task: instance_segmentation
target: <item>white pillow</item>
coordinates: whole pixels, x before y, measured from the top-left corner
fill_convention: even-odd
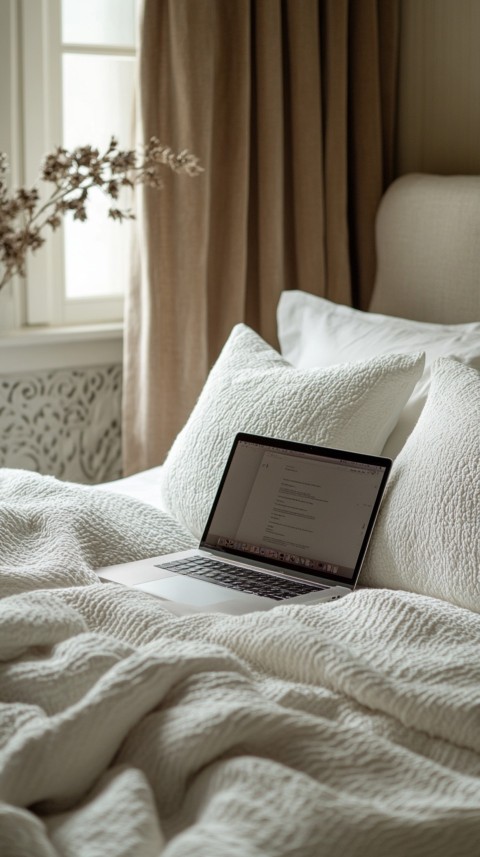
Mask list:
[[[186,424],[175,440],[163,466],[162,477],[162,493],[167,509],[200,539],[235,435],[239,431],[378,454],[423,369],[424,355],[383,357],[368,362],[322,369],[297,370],[289,364],[254,331],[241,324],[235,327],[208,377],[203,390]]]
[[[277,311],[278,334],[282,355],[296,367],[328,366],[343,362],[371,358],[386,354],[426,352],[426,368],[383,451],[389,458],[397,455],[414,426],[425,403],[430,383],[430,366],[437,357],[451,357],[480,369],[480,323],[447,325],[427,323],[360,311],[347,306],[339,305],[305,292],[293,290],[282,292]]]
[[[414,430],[394,463],[360,580],[362,584],[407,590],[435,597],[480,612],[480,372],[453,360],[440,359],[433,365],[431,389],[423,412]]]

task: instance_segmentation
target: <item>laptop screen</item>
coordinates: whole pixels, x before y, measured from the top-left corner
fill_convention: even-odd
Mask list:
[[[355,584],[391,465],[390,459],[242,434],[236,437],[200,546],[320,577]]]

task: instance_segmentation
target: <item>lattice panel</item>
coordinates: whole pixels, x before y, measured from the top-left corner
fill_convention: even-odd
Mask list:
[[[55,476],[64,480],[85,483],[97,483],[121,477],[121,398],[122,376],[121,365],[80,369],[69,369],[35,373],[19,376],[11,375],[0,378],[0,466],[27,469]]]

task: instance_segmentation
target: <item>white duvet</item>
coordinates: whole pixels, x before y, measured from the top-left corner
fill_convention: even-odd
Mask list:
[[[162,513],[129,499],[6,470],[0,480],[0,525],[2,534],[0,624],[0,854],[50,857],[145,856],[245,857],[269,855],[389,857],[412,855],[472,856],[480,853],[480,616],[426,597],[386,591],[361,591],[333,604],[314,607],[279,607],[269,613],[237,617],[208,616],[174,617],[149,595],[99,582],[91,569],[97,565],[171,549],[172,542],[188,544],[190,537]]]

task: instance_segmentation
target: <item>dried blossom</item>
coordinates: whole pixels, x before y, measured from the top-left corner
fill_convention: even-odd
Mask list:
[[[54,186],[48,198],[42,202],[37,188],[20,188],[12,194],[8,193],[6,179],[8,169],[6,155],[0,152],[0,269],[4,270],[0,282],[0,290],[16,273],[24,277],[27,253],[33,252],[45,243],[44,231],[48,226],[53,232],[61,225],[62,217],[70,210],[75,220],[85,221],[87,217],[87,204],[90,190],[97,188],[114,201],[118,200],[121,187],[131,187],[140,182],[159,190],[163,187],[162,174],[164,168],[193,177],[203,171],[197,157],[186,150],[176,153],[169,147],[161,145],[155,136],[138,152],[134,150],[120,150],[116,139],[112,137],[109,145],[104,153],[89,145],[78,147],[71,151],[59,146],[44,158],[39,179]],[[112,206],[107,213],[109,217],[120,222],[135,217],[131,211]]]

